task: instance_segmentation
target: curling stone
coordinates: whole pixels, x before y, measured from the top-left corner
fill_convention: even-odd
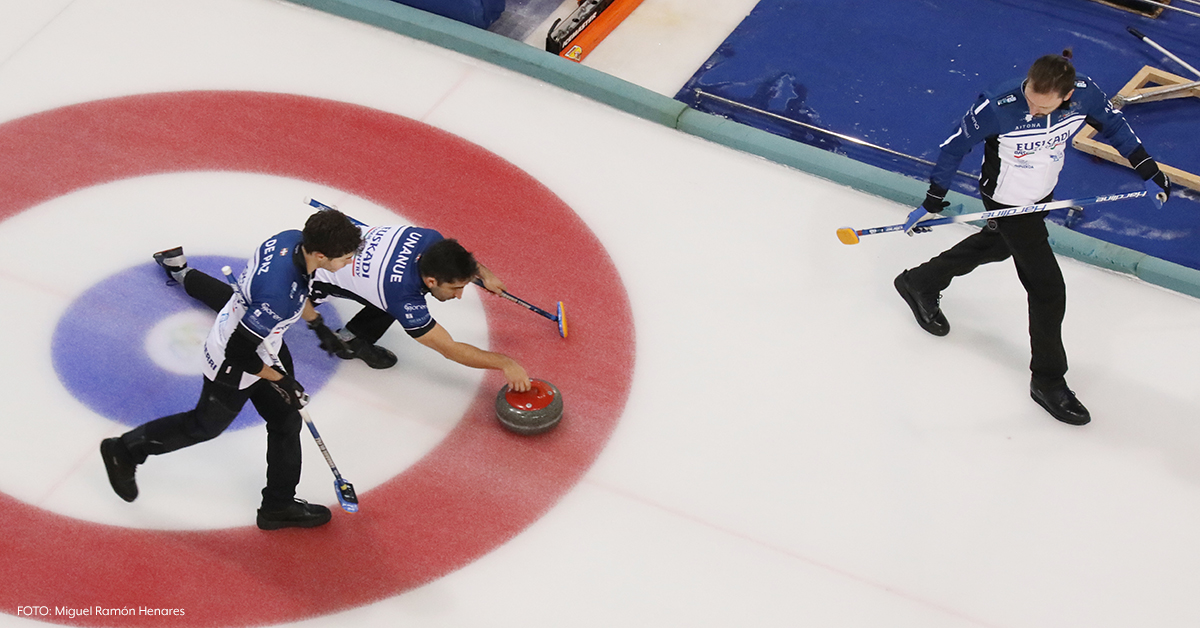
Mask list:
[[[562,395],[552,383],[533,378],[530,390],[526,392],[511,391],[507,383],[498,393],[495,404],[497,418],[504,428],[515,433],[523,435],[535,435],[548,431],[556,426],[562,417],[563,409]]]

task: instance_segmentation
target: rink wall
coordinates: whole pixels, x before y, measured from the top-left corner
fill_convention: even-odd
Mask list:
[[[696,110],[674,99],[503,36],[387,0],[289,0],[287,1],[378,27],[451,50],[536,78],[611,106],[627,113],[875,195],[911,207],[923,202],[927,183]],[[1129,274],[1148,282],[1194,297],[1200,297],[1200,271],[1071,231],[1054,223],[1047,223],[1055,252],[1107,269]],[[964,214],[984,211],[980,200],[951,191],[949,201],[962,204]]]

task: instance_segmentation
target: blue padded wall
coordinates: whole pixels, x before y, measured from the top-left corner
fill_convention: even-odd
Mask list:
[[[963,0],[937,3],[912,0],[848,0],[844,2],[802,2],[795,0],[762,0],[675,97],[692,107],[919,179],[927,179],[929,165],[893,157],[773,117],[752,113],[698,94],[698,90],[929,161],[936,160],[939,145],[983,88],[1012,76],[1022,76],[1036,57],[1072,47],[1078,71],[1095,79],[1106,92],[1113,95],[1146,64],[1190,78],[1188,71],[1125,31],[1128,25],[1136,28],[1194,67],[1200,66],[1200,18],[1169,12],[1154,20],[1085,0]],[[1160,211],[1139,200],[1093,206],[1070,229],[1099,239],[1194,268],[1200,268],[1200,193],[1182,190]],[[1135,131],[1156,159],[1196,174],[1200,168],[1200,98],[1131,105],[1125,111]],[[1055,197],[1062,199],[1141,189],[1141,179],[1131,170],[1071,149]],[[983,147],[977,147],[964,162],[961,170],[977,175]],[[955,190],[977,196],[973,178],[960,175]],[[1050,218],[1062,224],[1065,217],[1061,211]]]
[[[392,0],[399,3],[481,28],[487,28],[498,19],[505,9],[505,0]]]

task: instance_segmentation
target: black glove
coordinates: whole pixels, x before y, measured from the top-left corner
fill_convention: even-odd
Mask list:
[[[316,318],[311,321],[307,321],[307,325],[310,330],[314,331],[318,338],[320,348],[326,352],[331,356],[335,356],[340,352],[349,352],[350,350],[346,343],[324,323],[322,316],[318,313]]]
[[[284,374],[283,378],[278,381],[268,381],[274,390],[279,393],[285,402],[297,410],[301,409],[308,403],[308,397],[304,391],[304,387],[289,374]]]
[[[939,213],[948,207],[950,203],[944,200],[948,190],[934,183],[931,183],[925,199],[921,207],[927,212],[936,214]]]
[[[1161,201],[1165,202],[1170,196],[1170,181],[1153,158],[1149,156],[1144,147],[1139,145],[1128,157],[1130,163],[1144,181],[1152,181],[1162,193]],[[1158,192],[1148,186],[1148,190],[1157,194]]]

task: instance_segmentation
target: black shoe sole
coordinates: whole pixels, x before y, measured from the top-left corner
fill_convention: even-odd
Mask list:
[[[922,329],[933,335],[941,337],[946,336],[951,329],[947,321],[944,326],[936,326],[934,321],[928,322],[924,321],[921,315],[920,308],[915,299],[912,293],[908,288],[905,279],[905,273],[902,273],[895,278],[893,283],[896,290],[910,308],[914,317]]]
[[[289,528],[309,528],[318,527],[327,523],[332,519],[331,514],[328,513],[324,516],[319,516],[298,520],[273,520],[265,519],[259,515],[256,522],[258,528],[262,530],[275,530]]]
[[[377,346],[373,348],[382,354],[382,359],[373,358],[369,359],[365,357],[358,351],[344,352],[337,352],[336,356],[344,360],[360,359],[370,368],[378,370],[388,369],[397,364],[398,358],[390,351]]]

